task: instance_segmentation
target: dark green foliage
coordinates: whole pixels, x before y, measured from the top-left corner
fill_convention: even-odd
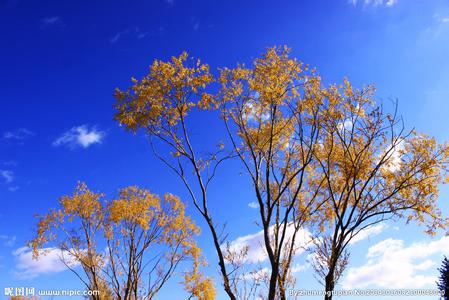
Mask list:
[[[440,273],[439,280],[437,283],[438,289],[443,292],[444,290],[444,295],[446,300],[449,296],[449,259],[445,256],[443,260],[442,265],[438,270]]]

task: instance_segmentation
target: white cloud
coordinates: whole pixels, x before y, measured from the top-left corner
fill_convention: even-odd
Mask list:
[[[251,234],[239,237],[230,243],[230,250],[237,253],[246,247],[248,247],[248,254],[244,261],[248,263],[257,263],[264,262],[268,258],[265,250],[263,232],[262,230],[254,234]],[[353,244],[369,237],[380,233],[386,229],[388,225],[382,224],[374,225],[363,230],[351,240],[351,244]],[[306,247],[310,245],[312,236],[309,230],[305,229],[300,229],[296,237],[296,245],[298,248],[297,255],[303,253]],[[294,232],[293,226],[288,226],[286,233],[286,239],[290,239]],[[295,265],[295,271],[298,272],[309,266],[308,263],[304,265]],[[312,255],[308,255],[308,260],[312,260]],[[270,232],[274,228],[270,227]]]
[[[250,122],[257,123],[260,121],[264,122],[270,119],[270,114],[267,112],[262,112],[262,107],[255,101],[249,101],[244,104],[244,110],[242,116],[242,117]],[[257,99],[259,97],[258,94],[257,94],[253,96]]]
[[[352,130],[353,124],[351,120],[350,119],[346,119],[343,123],[341,122],[340,121],[337,125],[338,130],[344,132],[344,130],[345,130],[349,132]]]
[[[19,188],[19,187],[15,185],[10,185],[14,182],[15,178],[14,172],[10,170],[1,170],[0,168],[0,177],[7,186],[7,187],[10,192],[14,192],[18,190]]]
[[[4,181],[4,182],[8,184],[13,182],[14,180],[14,172],[13,172],[9,170],[0,170],[0,177],[2,177]]]
[[[294,273],[298,273],[308,269],[310,266],[309,262],[304,264],[297,264],[293,266],[292,265],[291,272]]]
[[[348,270],[347,275],[342,282],[344,289],[360,288],[364,288],[368,286],[383,288],[420,288],[434,285],[436,280],[434,276],[424,274],[421,272],[427,270],[435,265],[430,256],[437,254],[441,255],[449,253],[449,236],[445,236],[438,240],[416,243],[406,246],[403,240],[398,240],[390,238],[370,247],[366,256],[367,260],[366,264],[359,267],[353,267]]]
[[[21,141],[33,135],[33,133],[29,130],[25,128],[19,128],[21,129],[16,129],[18,130],[4,132],[3,137],[5,139],[16,140]]]
[[[384,223],[380,223],[380,224],[370,226],[362,230],[356,235],[352,238],[349,244],[353,245],[354,244],[358,242],[367,238],[370,238],[371,236],[379,234],[385,230],[388,226]]]
[[[250,234],[245,236],[239,237],[230,243],[230,250],[234,252],[238,252],[248,246],[248,251],[247,256],[244,261],[250,263],[258,263],[263,262],[268,259],[264,244],[264,234],[262,230],[254,234]],[[302,247],[297,250],[297,255],[301,254],[306,246],[310,243],[311,239],[311,233],[306,229],[300,229],[296,236],[296,247]],[[293,235],[294,231],[294,226],[288,226],[286,232],[286,240],[290,240]],[[274,227],[270,227],[271,233]]]
[[[69,267],[76,267],[79,263],[69,257],[68,253],[67,253],[55,248],[46,248],[41,251],[39,259],[35,260],[32,256],[32,250],[28,247],[22,247],[13,252],[16,261],[15,274],[18,278],[27,279],[34,278],[42,274],[58,273],[67,270],[67,268],[61,260],[62,256],[68,262]]]
[[[270,272],[268,268],[260,268],[262,269],[255,270],[247,273],[242,276],[244,277],[240,277],[244,280],[249,280],[267,282],[265,281],[269,280],[269,276]]]
[[[398,0],[387,0],[385,3],[386,6],[392,6],[396,4],[397,4]]]
[[[404,143],[405,142],[401,141],[394,146],[390,145],[386,150],[386,151],[390,151],[387,157],[386,156],[385,164],[381,167],[384,169],[392,173],[396,172],[400,169],[402,162],[402,157],[404,153],[405,148]]]
[[[248,207],[253,208],[251,209],[255,209],[259,208],[259,204],[257,202],[253,201],[249,203],[248,202]]]
[[[398,3],[398,0],[365,0],[361,1],[355,0],[349,0],[348,2],[353,5],[355,6],[360,2],[364,2],[362,3],[366,6],[385,6],[390,7]]]
[[[88,126],[84,125],[80,125],[82,126],[74,127],[68,131],[63,134],[53,142],[53,146],[66,146],[73,149],[77,147],[87,148],[92,145],[97,143],[101,143],[104,138],[105,133],[101,131],[97,131],[94,127],[89,130]]]

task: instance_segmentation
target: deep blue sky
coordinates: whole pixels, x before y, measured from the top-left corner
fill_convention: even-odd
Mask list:
[[[341,82],[345,75],[357,86],[371,83],[377,85],[377,100],[399,99],[399,108],[407,125],[437,137],[440,141],[449,140],[447,116],[449,104],[449,1],[412,0],[334,1],[163,1],[36,1],[0,0],[0,276],[0,296],[5,286],[35,286],[41,288],[69,288],[78,285],[75,277],[68,272],[38,273],[32,280],[21,275],[19,250],[32,236],[35,213],[42,213],[56,204],[58,197],[71,192],[79,179],[85,181],[93,188],[114,197],[118,188],[131,184],[139,184],[158,193],[171,192],[187,197],[184,189],[169,171],[153,157],[144,137],[124,133],[113,120],[113,92],[115,87],[127,88],[131,76],[142,77],[154,59],[166,59],[185,50],[209,64],[213,70],[223,66],[232,66],[239,62],[248,64],[269,46],[286,45],[292,47],[292,55],[316,68],[326,83]],[[227,220],[231,239],[258,232],[253,223],[258,214],[246,205],[253,200],[247,179],[236,180],[239,170],[232,165],[224,169],[213,190],[215,202],[211,204],[219,220]],[[390,224],[382,232],[355,245],[350,267],[361,268],[369,263],[369,248],[384,241],[409,253],[420,241],[429,245],[429,239],[413,226]],[[411,257],[401,276],[426,282],[419,286],[433,288],[428,276],[434,276],[442,254],[449,254],[447,249],[434,250],[431,256]],[[82,125],[88,133],[101,134],[101,143],[93,143],[83,147],[66,141],[55,145],[55,141],[69,131],[66,137],[75,136]],[[198,140],[209,141],[219,127],[213,120],[193,120],[197,125],[208,124],[197,128]],[[210,274],[217,274],[206,228],[199,240],[211,262]],[[318,287],[309,269],[298,274],[299,286],[307,288]],[[440,197],[444,212],[449,213],[447,188]],[[174,290],[181,289],[175,282],[172,290],[162,292],[161,299],[172,299]],[[434,239],[439,247],[449,244],[440,234]],[[199,225],[204,225],[194,210],[189,209]],[[375,288],[387,286],[389,282],[367,286]],[[373,265],[379,263],[380,257],[371,257]],[[225,196],[221,190],[224,184],[228,188]],[[356,269],[348,269],[353,274],[358,274]],[[409,268],[424,263],[420,268]]]

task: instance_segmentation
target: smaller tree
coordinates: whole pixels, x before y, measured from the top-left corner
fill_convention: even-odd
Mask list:
[[[122,189],[117,199],[102,202],[103,194],[95,193],[88,189],[85,183],[80,183],[72,196],[63,196],[59,202],[61,208],[52,210],[40,218],[35,237],[29,244],[36,259],[45,254],[45,246],[50,244],[60,250],[62,262],[83,282],[87,289],[100,291],[100,295],[93,296],[94,299],[138,299],[144,297],[152,300],[163,286],[173,275],[181,262],[189,260],[193,262],[193,268],[184,274],[184,284],[187,291],[193,296],[199,299],[215,299],[215,290],[211,280],[202,276],[199,272],[199,268],[203,262],[201,258],[201,252],[193,238],[199,234],[199,229],[189,217],[185,215],[185,207],[179,198],[171,194],[165,194],[163,199],[147,190],[133,186]]]
[[[449,259],[445,256],[443,260],[442,265],[438,270],[440,273],[439,280],[437,283],[438,288],[441,292],[444,297],[449,297]]]

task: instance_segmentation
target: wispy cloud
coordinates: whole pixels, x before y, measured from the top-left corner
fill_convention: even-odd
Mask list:
[[[103,131],[99,131],[94,127],[90,128],[86,125],[80,125],[82,126],[73,127],[68,131],[64,133],[53,142],[53,146],[65,146],[71,149],[73,149],[78,147],[87,148],[94,144],[101,143],[105,137],[105,133]]]
[[[425,29],[421,31],[420,35],[418,37],[418,43],[422,45],[429,46],[429,43],[444,43],[448,33],[449,27],[449,15],[442,15],[437,12],[434,16],[433,22],[429,23],[429,24]],[[438,91],[431,91],[425,93],[435,98],[436,94],[442,93]],[[440,46],[434,45],[435,48]]]
[[[137,39],[141,39],[147,36],[149,33],[145,31],[143,31],[138,27],[137,26],[135,27],[126,29],[122,31],[118,32],[112,36],[109,40],[109,42],[113,44],[118,42],[121,39],[127,36],[129,36],[133,37]]]
[[[253,208],[251,209],[255,209],[259,208],[259,206],[257,202],[253,201],[249,203],[248,202],[248,207]]]
[[[0,170],[0,177],[3,179],[4,183],[9,184],[13,182],[14,180],[14,172],[9,170]]]
[[[195,21],[193,25],[193,30],[195,31],[199,29],[200,25],[199,21]]]
[[[292,266],[291,271],[293,273],[298,273],[308,269],[310,267],[310,263],[305,263],[303,264],[297,264]]]
[[[13,160],[8,160],[10,161],[6,161],[2,162],[2,165],[7,166],[17,166],[17,162]]]
[[[16,130],[11,131],[7,131],[3,133],[3,138],[9,140],[23,141],[33,135],[33,132],[25,128],[21,128]]]
[[[446,16],[441,16],[440,14],[436,14],[435,13],[434,18],[438,23],[443,24],[449,24],[449,16],[445,15]]]
[[[3,181],[4,185],[5,183],[7,188],[10,192],[14,192],[18,190],[20,188],[16,185],[12,185],[15,180],[15,175],[13,171],[9,170],[1,170],[0,168],[0,182]]]
[[[425,242],[415,243],[409,246],[405,245],[404,241],[390,238],[380,242],[369,248],[368,252],[366,256],[367,260],[366,264],[359,267],[353,267],[348,270],[347,275],[342,282],[344,288],[350,289],[355,288],[364,288],[370,286],[384,288],[406,288],[408,287],[421,288],[427,285],[435,285],[436,277],[419,273],[435,266],[434,262],[429,257],[436,254],[447,254],[449,247],[449,236],[446,236],[431,242]]]
[[[371,237],[372,236],[377,235],[381,233],[386,229],[389,227],[386,224],[382,223],[375,225],[366,228],[361,231],[351,239],[350,244],[354,244],[358,242]]]
[[[47,17],[41,20],[42,28],[54,27],[58,27],[60,28],[64,27],[64,24],[61,18],[57,16],[50,16],[52,17]]]
[[[7,188],[9,189],[8,190],[11,192],[16,192],[19,188],[19,186],[11,186]]]
[[[42,274],[47,274],[58,273],[67,270],[67,268],[61,260],[63,257],[70,267],[76,267],[79,263],[72,259],[68,253],[55,248],[46,248],[40,251],[39,259],[33,259],[32,252],[29,247],[22,247],[13,252],[13,255],[16,261],[14,275],[21,279],[28,279],[35,278]]]
[[[15,243],[16,239],[16,236],[0,235],[0,241],[2,241],[2,244],[7,247],[13,247]]]
[[[59,22],[60,22],[60,18],[56,16],[51,17],[45,18],[43,20],[43,23],[51,25],[55,24]]]
[[[360,3],[363,3],[364,6],[375,6],[373,7],[380,6],[384,6],[389,7],[393,6],[398,3],[398,0],[350,0],[349,3],[355,6]]]
[[[142,33],[137,33],[137,39],[141,39],[147,36],[148,34],[148,32],[140,32]]]
[[[114,36],[109,39],[110,43],[115,43],[120,39],[121,33],[116,33]]]

